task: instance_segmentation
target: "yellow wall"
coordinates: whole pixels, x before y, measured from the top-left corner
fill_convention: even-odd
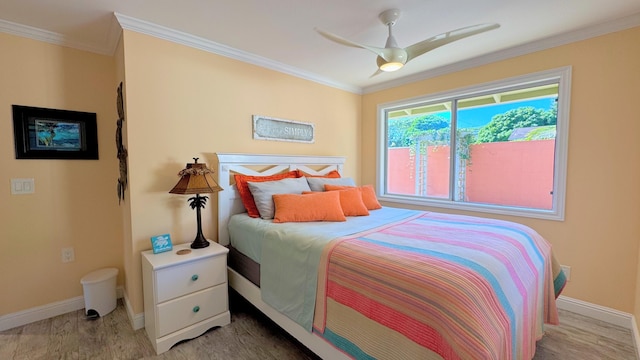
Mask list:
[[[102,267],[116,267],[120,269],[119,283],[122,283],[122,264],[121,223],[115,189],[117,174],[114,139],[116,114],[115,107],[114,67],[112,58],[0,33],[0,85],[0,249],[0,316],[82,295],[80,280],[87,273]],[[97,114],[99,152],[100,160],[15,160],[11,104],[93,112]],[[10,178],[35,178],[35,193],[27,195],[10,195]],[[61,251],[62,247],[74,247],[76,262],[61,263]]]
[[[571,279],[563,295],[612,308],[640,315],[640,304],[636,304],[636,279],[639,275],[638,265],[640,233],[640,120],[638,113],[638,98],[640,86],[640,27],[615,33],[466,70],[363,96],[362,169],[362,181],[371,183],[375,181],[376,105],[383,103],[433,93],[564,66],[572,66],[572,83],[566,207],[565,221],[559,222],[526,218],[502,217],[531,226],[551,242],[561,263],[572,267]],[[485,214],[473,213],[482,216],[495,216]]]
[[[0,93],[0,181],[6,188],[0,192],[0,235],[3,248],[0,257],[0,288],[7,289],[0,298],[0,316],[82,295],[79,279],[89,271],[105,266],[117,266],[134,314],[143,312],[139,252],[150,248],[149,236],[170,232],[175,243],[190,242],[195,234],[195,213],[187,206],[187,197],[167,194],[177,180],[176,173],[195,156],[212,166],[217,152],[341,155],[347,156],[346,174],[363,183],[375,183],[376,104],[569,65],[573,67],[566,220],[561,222],[522,218],[507,218],[530,225],[551,241],[561,262],[572,267],[572,278],[564,295],[635,314],[640,319],[640,189],[640,143],[637,139],[640,125],[635,104],[640,86],[640,27],[371,94],[361,96],[126,30],[114,57],[101,56],[0,33],[0,78],[3,82]],[[100,161],[15,160],[10,104],[17,104],[97,112]],[[316,123],[316,144],[305,144],[252,140],[251,121],[254,114]],[[129,189],[124,204],[118,206],[115,188],[118,171],[114,139],[116,114],[115,89],[120,80],[125,80],[126,136],[129,153]],[[11,197],[8,186],[12,177],[35,177],[36,194]],[[206,237],[215,238],[216,199],[214,195],[203,212],[203,229]],[[61,264],[60,248],[75,246],[76,262]]]
[[[640,260],[638,263],[635,290],[635,305],[633,314],[635,317],[636,327],[640,329]],[[639,254],[639,260],[640,258],[640,252]],[[638,344],[635,345],[638,346]]]
[[[129,184],[125,188],[125,195],[120,207],[120,216],[122,223],[119,240],[123,249],[129,248],[131,243],[131,213]],[[116,82],[119,86],[121,82],[123,86],[123,107],[126,115],[127,102],[125,101],[126,97],[125,71],[124,56],[124,48],[122,38],[120,38],[114,53],[114,58],[116,78]],[[126,290],[128,284],[132,282],[136,283],[136,280],[132,280],[132,276],[136,273],[130,269],[133,266],[132,253],[123,250],[122,254],[124,271],[124,281],[123,285]],[[125,115],[122,127],[123,145],[128,152],[127,119]],[[131,311],[131,304],[127,303],[127,309]],[[129,300],[125,290],[125,301]],[[127,173],[127,182],[129,181],[129,177]],[[127,170],[128,168],[128,156],[127,158]],[[137,315],[134,313],[129,316]]]
[[[338,155],[347,156],[346,175],[358,178],[359,173],[360,125],[361,96],[339,90],[263,68],[126,30],[123,35],[130,181],[131,241],[125,245],[125,259],[131,257],[131,274],[127,274],[126,291],[136,314],[143,311],[139,252],[150,248],[149,236],[170,232],[174,243],[191,242],[195,236],[196,224],[195,213],[187,204],[187,197],[167,193],[178,181],[177,173],[195,156],[212,167],[217,152]],[[252,140],[252,114],[316,123],[315,144]],[[216,239],[216,197],[212,195],[202,214],[204,236]]]

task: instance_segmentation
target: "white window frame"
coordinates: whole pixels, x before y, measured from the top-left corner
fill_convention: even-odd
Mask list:
[[[563,221],[565,210],[567,164],[568,152],[570,95],[571,91],[571,66],[559,68],[525,75],[428,95],[381,104],[377,106],[378,119],[376,172],[378,197],[382,201],[395,204],[424,206],[471,211]],[[386,112],[399,107],[409,107],[415,104],[450,100],[454,97],[469,97],[489,92],[499,92],[504,89],[516,86],[531,86],[548,81],[557,81],[559,85],[558,90],[558,99],[555,152],[552,209],[551,210],[515,207],[500,205],[459,202],[447,199],[424,198],[408,195],[390,194],[386,192],[387,135]]]

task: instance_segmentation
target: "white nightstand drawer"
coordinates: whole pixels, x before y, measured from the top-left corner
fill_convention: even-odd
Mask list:
[[[226,282],[226,256],[216,256],[173,267],[168,267],[157,271],[156,276],[156,280],[157,302],[159,303],[213,286]]]
[[[160,337],[191,325],[224,312],[228,309],[227,287],[225,283],[214,287],[173,300],[169,301],[158,306],[157,331],[156,337]]]
[[[155,254],[150,250],[142,251],[142,266],[144,301],[144,315],[146,332],[157,354],[165,352],[178,342],[196,337],[213,327],[230,324],[230,314],[228,310],[228,292],[226,264],[228,249],[214,242],[210,242],[210,246],[198,249],[191,249],[189,243],[179,244],[170,251]]]

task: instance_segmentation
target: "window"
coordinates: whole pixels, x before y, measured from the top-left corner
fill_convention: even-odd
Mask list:
[[[398,203],[442,207],[559,220],[564,219],[564,207],[569,109],[570,67],[544,72],[379,106],[378,189],[381,200]]]

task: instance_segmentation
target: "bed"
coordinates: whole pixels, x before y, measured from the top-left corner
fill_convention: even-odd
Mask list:
[[[369,215],[348,217],[346,221],[276,223],[272,220],[248,217],[234,181],[234,175],[264,176],[299,171],[311,177],[343,172],[344,158],[328,156],[217,154],[219,182],[224,190],[218,194],[218,242],[230,248],[228,271],[231,287],[317,355],[325,359],[373,358],[476,359],[531,359],[535,352],[535,342],[543,336],[544,324],[558,324],[555,300],[566,282],[548,243],[533,230],[523,225],[490,219],[384,207],[369,211]]]

